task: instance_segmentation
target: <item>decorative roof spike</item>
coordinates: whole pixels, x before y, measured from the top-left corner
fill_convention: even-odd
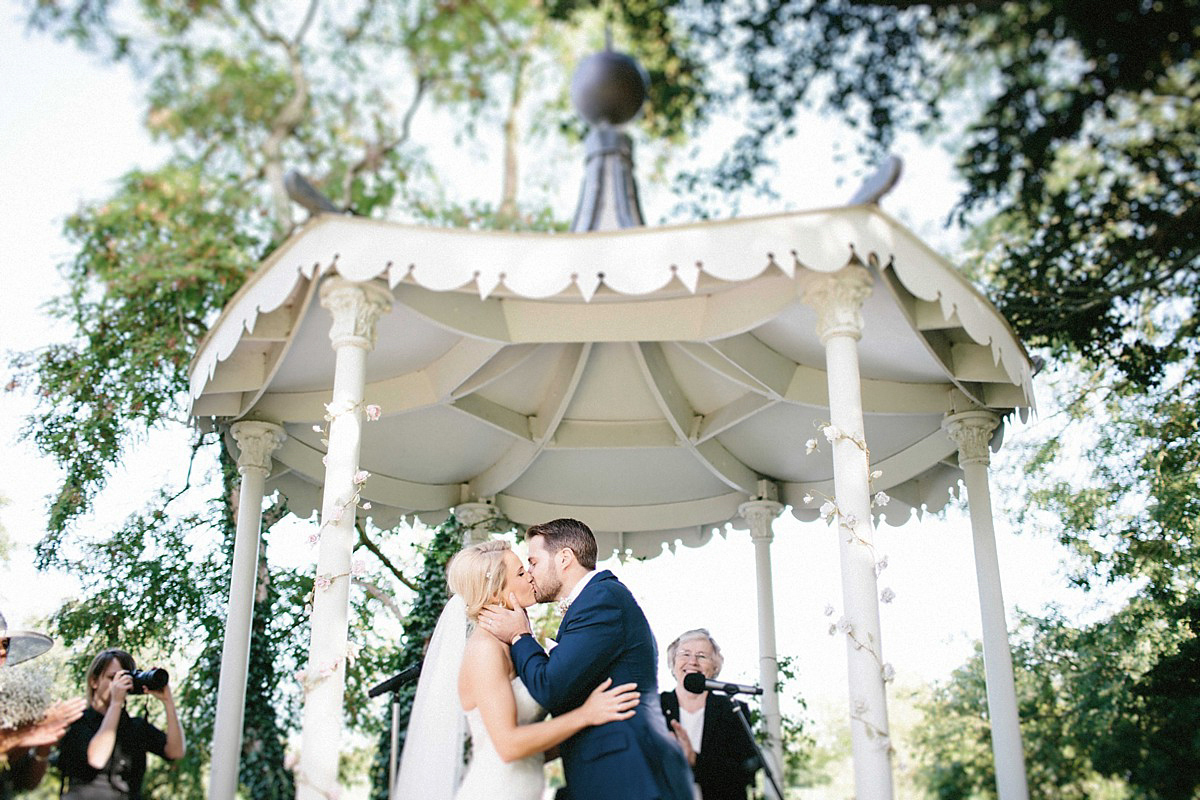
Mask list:
[[[640,65],[628,55],[609,49],[585,58],[572,77],[571,96],[577,111],[593,127],[585,140],[586,152],[585,175],[571,232],[582,232],[621,229],[644,225],[633,168],[632,139],[618,129],[640,112],[646,96],[648,78]]]

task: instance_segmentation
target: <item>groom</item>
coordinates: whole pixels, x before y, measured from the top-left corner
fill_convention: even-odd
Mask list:
[[[692,776],[682,752],[667,732],[658,699],[655,641],[645,617],[628,589],[609,571],[595,571],[597,545],[589,526],[572,519],[560,519],[528,528],[529,563],[538,602],[560,601],[566,608],[556,639],[558,644],[547,654],[535,641],[525,611],[512,602],[513,611],[493,604],[480,612],[480,624],[498,638],[511,643],[512,658],[517,671],[532,696],[554,716],[579,707],[595,687],[608,677],[614,685],[635,682],[641,698],[633,718],[584,729],[560,745],[570,800],[692,800]]]

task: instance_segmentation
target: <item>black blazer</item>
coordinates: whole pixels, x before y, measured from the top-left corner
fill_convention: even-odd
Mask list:
[[[702,738],[693,769],[695,782],[699,784],[705,800],[746,800],[748,788],[754,783],[758,754],[753,745],[749,742],[739,720],[735,717],[731,700],[726,696],[709,692],[706,701]],[[668,726],[679,719],[679,701],[674,691],[661,693],[660,701]]]

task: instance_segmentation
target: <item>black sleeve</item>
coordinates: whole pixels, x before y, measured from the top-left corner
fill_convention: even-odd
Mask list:
[[[90,782],[100,772],[88,765],[87,754],[88,745],[98,729],[92,722],[91,715],[86,714],[72,724],[58,744],[57,767],[64,776],[79,782]]]
[[[167,735],[142,717],[138,717],[134,721],[136,725],[137,737],[140,745],[145,752],[152,753],[165,759],[164,753],[167,740]]]
[[[704,744],[697,754],[694,770],[696,781],[703,787],[709,783],[745,786],[753,782],[756,769],[748,764],[757,757],[753,745],[748,741],[740,723],[734,715],[731,704],[725,698],[718,698],[718,702],[710,703],[706,708]]]

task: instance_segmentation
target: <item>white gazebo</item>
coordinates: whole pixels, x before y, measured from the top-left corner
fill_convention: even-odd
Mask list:
[[[1030,360],[1002,317],[951,265],[871,202],[799,213],[652,228],[641,227],[626,137],[601,125],[590,142],[590,170],[573,234],[534,234],[435,229],[332,214],[318,214],[271,254],[226,308],[197,352],[191,368],[192,415],[221,425],[243,477],[213,751],[210,797],[231,800],[235,792],[263,493],[279,490],[295,513],[322,515],[316,573],[335,579],[315,594],[297,797],[324,798],[336,782],[347,641],[348,584],[355,512],[386,526],[408,515],[436,523],[452,509],[467,522],[496,509],[523,526],[569,515],[595,529],[602,550],[652,558],[668,546],[702,546],[725,522],[749,529],[756,554],[761,681],[774,758],[780,755],[771,557],[772,521],[786,509],[804,521],[832,512],[839,529],[855,782],[860,800],[893,796],[872,528],[880,519],[871,497],[888,494],[887,522],[900,525],[915,511],[939,509],[965,479],[973,527],[993,741],[1000,797],[1011,800],[1028,796],[990,508],[987,464],[1007,416],[1033,407]],[[378,405],[382,418],[366,423],[365,408]]]

